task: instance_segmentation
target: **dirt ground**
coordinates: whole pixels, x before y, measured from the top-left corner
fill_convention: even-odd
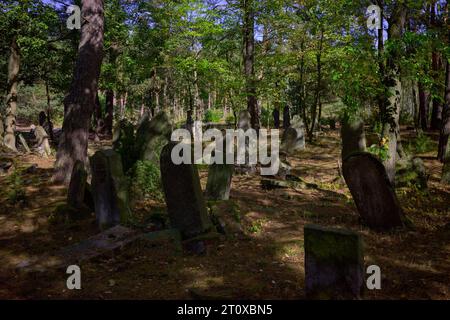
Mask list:
[[[15,268],[21,261],[42,255],[76,243],[98,232],[92,218],[66,224],[54,224],[51,217],[56,207],[65,201],[65,191],[63,187],[52,185],[50,179],[54,158],[44,159],[34,155],[22,156],[16,162],[17,167],[27,168],[36,163],[38,168],[20,176],[25,188],[25,199],[13,205],[8,200],[8,193],[12,187],[9,177],[0,175],[0,299],[186,299],[210,297],[237,299],[304,299],[304,263],[303,226],[308,223],[347,228],[361,233],[364,243],[366,265],[377,264],[382,270],[382,290],[365,291],[365,299],[450,299],[450,187],[439,184],[442,165],[433,158],[434,153],[421,155],[430,174],[428,193],[405,188],[397,190],[402,207],[414,226],[390,233],[375,233],[360,225],[357,212],[347,188],[338,176],[338,161],[340,157],[340,144],[338,131],[328,131],[319,137],[317,142],[290,158],[296,174],[308,182],[315,183],[319,188],[280,189],[267,191],[261,188],[259,176],[233,176],[231,200],[211,205],[213,211],[231,221],[228,235],[209,243],[207,253],[202,256],[183,254],[168,245],[154,246],[135,245],[105,257],[80,265],[82,272],[82,290],[70,290],[66,288],[67,275],[63,269],[37,273],[26,273]],[[138,211],[149,214],[154,210],[161,208],[162,204],[153,204]],[[207,172],[203,167],[200,171],[203,187],[206,183]]]

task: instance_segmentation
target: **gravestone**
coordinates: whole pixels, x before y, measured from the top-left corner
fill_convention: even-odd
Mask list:
[[[49,142],[48,135],[44,128],[41,126],[37,126],[34,128],[34,132],[35,138],[37,142],[37,147],[38,151],[41,156],[47,157],[51,155],[51,150]]]
[[[286,153],[290,154],[298,150],[305,150],[305,133],[303,121],[301,119],[297,114],[292,120],[290,127],[285,130],[282,137],[281,146],[281,150]]]
[[[141,126],[137,129],[136,136],[136,142],[135,146],[138,159],[144,161],[150,161],[158,165],[160,152],[162,148],[170,139],[172,131],[172,125],[166,113],[162,111],[150,120],[148,119],[142,122]]]
[[[19,139],[26,152],[29,153],[32,151],[30,150],[28,145],[25,139],[22,134],[17,135],[19,136]]]
[[[231,186],[232,177],[234,169],[233,165],[227,164],[223,161],[225,163],[221,164],[214,163],[209,166],[207,183],[206,188],[206,194],[207,198],[214,200],[228,200],[230,192]],[[222,158],[225,158],[224,154]]]
[[[128,199],[128,188],[126,178],[123,173],[121,158],[119,154],[111,149],[97,151],[90,159],[91,163],[92,181],[92,195],[94,199],[96,218],[101,229],[107,228],[120,223],[126,222],[130,214]]]
[[[176,146],[176,143],[171,142],[163,148],[160,159],[160,164],[162,183],[169,217],[172,227],[179,229],[184,238],[191,238],[206,232],[210,229],[211,225],[207,212],[205,201],[203,196],[197,169],[196,165],[190,164],[183,164],[175,165],[171,158],[172,149]]]
[[[324,300],[333,299],[359,299],[363,293],[364,275],[364,261],[362,241],[360,235],[351,231],[329,228],[313,225],[305,225],[304,230],[305,268],[305,291],[307,298]]]
[[[364,224],[374,230],[383,231],[398,227],[402,227],[404,218],[403,212],[400,206],[394,190],[389,180],[384,166],[376,157],[369,153],[363,152],[352,154],[343,160],[343,175],[352,195],[360,216]]]
[[[364,123],[362,119],[356,116],[344,118],[341,122],[341,131],[342,147],[342,151],[341,158],[344,159],[349,155],[354,152],[362,152],[366,151],[366,144],[364,128]]]
[[[67,200],[68,205],[74,208],[79,209],[84,209],[86,206],[84,202],[85,198],[86,185],[87,181],[87,173],[84,166],[83,161],[77,160],[74,164],[69,185]]]

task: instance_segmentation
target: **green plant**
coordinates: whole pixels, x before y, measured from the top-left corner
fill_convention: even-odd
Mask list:
[[[388,139],[386,138],[382,138],[379,144],[374,144],[367,148],[367,151],[373,154],[379,158],[380,160],[385,161],[390,158],[389,157],[389,146]]]
[[[26,194],[23,182],[21,175],[21,172],[17,170],[14,170],[12,174],[6,179],[6,185],[8,185],[10,189],[8,190],[7,195],[7,201],[14,205],[20,202],[25,202],[26,200]]]
[[[142,161],[138,160],[135,164],[132,170],[131,181],[130,186],[131,184],[132,196],[137,197],[141,196],[144,197],[149,197],[158,200],[163,200],[162,185],[159,166],[150,161]]]
[[[219,110],[209,109],[205,112],[204,117],[204,122],[211,122],[215,123],[220,122],[223,116],[222,110]]]
[[[260,119],[263,126],[273,127],[274,123],[274,121],[271,110],[269,109],[264,108],[263,110],[262,108]]]
[[[265,220],[263,219],[259,219],[255,221],[248,227],[248,231],[251,233],[260,233],[262,230]]]
[[[425,153],[430,151],[433,150],[432,140],[425,134],[421,131],[420,131],[417,136],[414,142],[414,148],[417,154],[418,153]]]

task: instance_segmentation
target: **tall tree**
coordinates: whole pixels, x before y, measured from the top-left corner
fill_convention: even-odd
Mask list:
[[[255,4],[253,0],[242,0],[243,20],[243,50],[244,72],[246,84],[247,108],[251,116],[251,127],[257,130],[260,128],[260,123],[258,106],[256,89],[254,61],[255,59],[255,41],[254,37],[255,21]]]
[[[104,5],[103,0],[83,0],[81,13],[83,20],[78,55],[72,82],[69,93],[64,100],[64,119],[62,133],[56,158],[55,169],[53,180],[59,182],[69,183],[72,169],[75,161],[80,160],[87,165],[87,154],[90,119],[95,106],[98,87],[98,82],[103,55],[104,11]]]

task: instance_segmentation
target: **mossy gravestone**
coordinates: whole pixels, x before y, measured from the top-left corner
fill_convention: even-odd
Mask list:
[[[206,195],[208,199],[215,200],[228,200],[229,198],[231,186],[232,177],[234,169],[234,166],[229,164],[225,164],[225,157],[222,153],[223,164],[219,164],[215,163],[209,166],[207,183],[206,188]]]
[[[342,159],[344,159],[354,152],[362,152],[366,151],[366,143],[364,127],[364,123],[362,119],[357,116],[347,116],[342,119],[341,124],[342,153]]]
[[[119,154],[111,149],[98,151],[91,157],[92,179],[92,192],[94,199],[95,212],[98,223],[101,229],[107,228],[114,225],[125,222],[128,219],[130,212],[128,201],[128,188],[126,179],[123,173],[121,158]]]
[[[138,159],[144,161],[151,161],[158,165],[159,156],[163,146],[166,145],[170,138],[172,131],[172,125],[166,113],[165,112],[161,112],[151,119],[148,118],[144,119],[138,128],[136,134],[136,141],[135,146]]]
[[[384,231],[394,228],[403,226],[404,216],[393,188],[387,176],[386,171],[383,165],[376,157],[369,153],[362,152],[352,154],[343,160],[343,175],[352,195],[359,213],[364,224],[373,230]]]
[[[205,201],[203,196],[197,169],[195,165],[191,164],[174,164],[171,158],[172,150],[177,143],[170,142],[163,148],[160,159],[160,165],[163,188],[169,217],[171,223],[173,227],[179,229],[184,238],[191,238],[208,231],[212,225],[208,216]]]
[[[304,230],[305,262],[305,292],[308,299],[357,299],[361,297],[364,283],[364,264],[362,240],[359,234],[350,231],[327,228],[314,225],[305,225]]]
[[[125,119],[122,119],[115,127],[113,133],[113,143],[112,141],[113,149],[120,154],[122,159],[124,173],[128,171],[133,165],[136,161],[137,157],[135,154],[134,146],[135,142],[134,127],[132,123]]]

